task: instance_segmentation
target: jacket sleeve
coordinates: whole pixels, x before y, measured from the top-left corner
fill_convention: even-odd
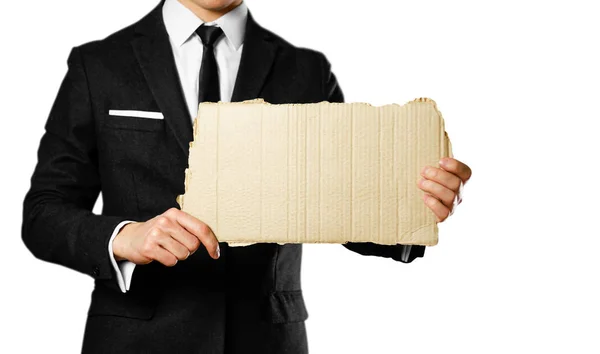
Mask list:
[[[87,79],[81,55],[77,47],[72,49],[68,59],[68,71],[61,85],[45,126],[45,133],[41,139],[38,151],[38,160],[32,176],[30,188],[24,199],[23,208],[22,240],[34,256],[42,260],[61,265],[89,275],[115,289],[119,289],[107,250],[109,240],[113,231],[118,224],[127,219],[117,216],[95,215],[92,210],[100,191],[101,186],[98,168],[98,156],[93,115]]]
[[[415,245],[382,245],[369,242],[359,243],[348,242],[342,245],[351,251],[368,256],[376,256],[390,258],[405,263],[410,263],[416,258],[424,256],[425,246]],[[344,96],[339,84],[335,76],[331,70],[331,66],[327,59],[323,55],[323,91],[327,101],[332,102],[344,102]]]

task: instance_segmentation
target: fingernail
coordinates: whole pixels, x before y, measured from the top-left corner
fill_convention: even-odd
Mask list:
[[[419,185],[422,187],[425,187],[425,183],[426,179],[422,179],[419,181]]]
[[[425,176],[427,172],[428,168],[428,166],[425,166],[421,171],[421,175]]]
[[[439,162],[440,165],[445,165],[447,161],[446,159],[440,159]]]
[[[430,167],[432,168],[427,168],[427,170],[425,172],[424,177],[429,178],[434,178],[436,177],[438,168],[436,168]]]
[[[217,258],[221,257],[220,256],[220,249],[219,245],[217,245],[216,254],[217,254]]]

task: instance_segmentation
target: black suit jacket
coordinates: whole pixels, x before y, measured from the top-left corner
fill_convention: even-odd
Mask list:
[[[183,180],[192,128],[163,20],[162,3],[140,21],[104,39],[73,48],[68,60],[68,71],[49,115],[39,149],[38,160],[24,204],[22,238],[35,257],[88,274],[95,279],[83,344],[84,353],[187,353],[304,353],[308,349],[304,322],[307,316],[300,283],[301,245],[259,244],[235,249],[221,243],[221,258],[213,261],[203,248],[171,269],[156,262],[136,268],[129,293],[124,294],[119,291],[107,251],[109,238],[114,228],[123,220],[144,221],[177,205],[176,196],[184,192]],[[232,99],[238,101],[260,97],[271,103],[343,102],[343,95],[324,55],[316,51],[296,47],[258,25],[249,14],[242,57]],[[385,246],[368,243],[343,245],[359,254],[383,256],[399,260],[403,246]],[[109,109],[161,111],[165,120],[108,116]],[[101,190],[103,194],[102,215],[90,212]],[[413,247],[408,261],[423,256],[424,246]]]

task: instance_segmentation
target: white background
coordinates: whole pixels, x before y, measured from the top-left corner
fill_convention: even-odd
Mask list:
[[[443,113],[456,157],[473,167],[473,179],[465,186],[465,200],[450,219],[440,225],[440,244],[427,249],[425,257],[408,264],[354,254],[338,245],[310,245],[305,248],[302,281],[310,317],[307,324],[311,353],[600,353],[600,262],[598,136],[600,132],[599,14],[592,1],[449,1],[266,1],[246,0],[257,21],[294,44],[325,52],[349,102],[403,103],[417,97],[432,97]],[[6,1],[0,13],[1,61],[1,199],[2,231],[0,315],[3,331],[0,353],[79,353],[93,281],[88,276],[34,259],[21,242],[20,233],[22,203],[36,159],[36,152],[46,119],[66,69],[66,60],[71,47],[104,37],[142,17],[156,5],[157,1],[85,0],[38,1]]]

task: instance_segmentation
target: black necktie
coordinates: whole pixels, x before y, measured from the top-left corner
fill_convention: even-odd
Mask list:
[[[220,90],[217,64],[214,54],[214,45],[219,38],[224,33],[220,27],[212,26],[206,26],[203,24],[195,31],[203,42],[203,52],[199,78],[199,102],[218,102],[220,99]]]

